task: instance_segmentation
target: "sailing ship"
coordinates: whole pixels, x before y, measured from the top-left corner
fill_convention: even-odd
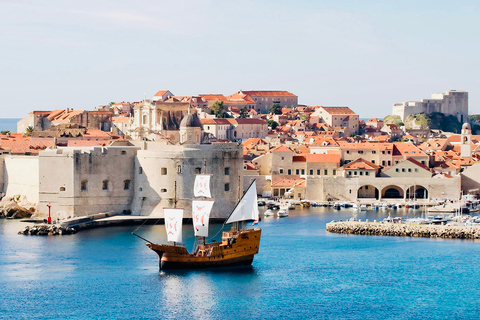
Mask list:
[[[259,251],[261,229],[257,227],[245,229],[245,221],[254,221],[254,226],[258,221],[258,215],[257,194],[255,180],[251,184],[230,215],[223,224],[233,224],[231,231],[222,231],[222,241],[208,243],[204,240],[208,235],[209,218],[214,202],[210,197],[210,175],[196,175],[193,196],[198,198],[192,201],[192,218],[195,236],[201,238],[196,243],[193,253],[189,253],[186,247],[182,244],[182,226],[184,209],[174,208],[164,208],[165,227],[167,234],[167,244],[156,244],[147,240],[147,246],[158,254],[160,270],[175,269],[190,269],[224,267],[230,266],[251,265],[255,256]],[[244,227],[239,228],[240,222]]]

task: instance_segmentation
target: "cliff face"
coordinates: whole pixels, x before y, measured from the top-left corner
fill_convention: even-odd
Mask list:
[[[384,118],[384,123],[387,124],[392,123],[398,126],[406,125],[405,126],[406,129],[439,129],[446,132],[453,132],[457,133],[461,131],[461,127],[462,123],[454,116],[436,112],[429,114],[413,114],[408,116],[402,124],[401,117],[395,115],[391,115]]]

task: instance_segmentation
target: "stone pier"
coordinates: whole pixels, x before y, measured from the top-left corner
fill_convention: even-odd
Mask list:
[[[358,222],[360,221],[345,221],[343,222],[333,222],[327,223],[326,228],[327,232],[337,233],[361,235],[392,236],[407,237],[422,237],[437,238],[460,239],[480,239],[480,227],[444,225],[422,225],[398,223]]]

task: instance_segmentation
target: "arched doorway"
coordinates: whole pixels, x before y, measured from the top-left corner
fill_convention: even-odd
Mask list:
[[[360,199],[362,198],[379,199],[379,190],[375,187],[371,185],[362,185],[357,191],[357,198]]]
[[[424,187],[420,185],[414,185],[416,186],[411,186],[407,189],[406,196],[407,199],[428,199],[428,190]]]
[[[385,187],[382,191],[382,198],[389,199],[403,199],[404,193],[403,189],[397,186],[396,186],[393,185]]]

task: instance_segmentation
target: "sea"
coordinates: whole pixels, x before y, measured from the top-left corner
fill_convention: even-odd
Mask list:
[[[262,231],[260,250],[251,267],[209,270],[159,272],[158,256],[145,246],[145,242],[130,233],[134,232],[154,242],[165,242],[164,225],[122,226],[84,230],[74,235],[52,236],[28,236],[16,234],[27,225],[19,221],[0,219],[0,319],[420,319],[478,319],[480,312],[480,241],[332,234],[325,231],[326,223],[335,220],[345,220],[353,216],[350,209],[335,211],[331,208],[316,207],[291,210],[288,218],[267,217],[258,223]],[[359,212],[358,219],[381,220],[389,214],[383,211]],[[187,248],[193,247],[191,226],[183,225]],[[211,234],[219,233],[214,240],[219,240],[221,225],[213,225]],[[415,214],[404,209],[391,214],[407,216]]]
[[[11,132],[16,132],[17,130],[17,122],[21,120],[22,119],[16,118],[0,118],[0,133],[1,131],[5,131],[7,130]]]

